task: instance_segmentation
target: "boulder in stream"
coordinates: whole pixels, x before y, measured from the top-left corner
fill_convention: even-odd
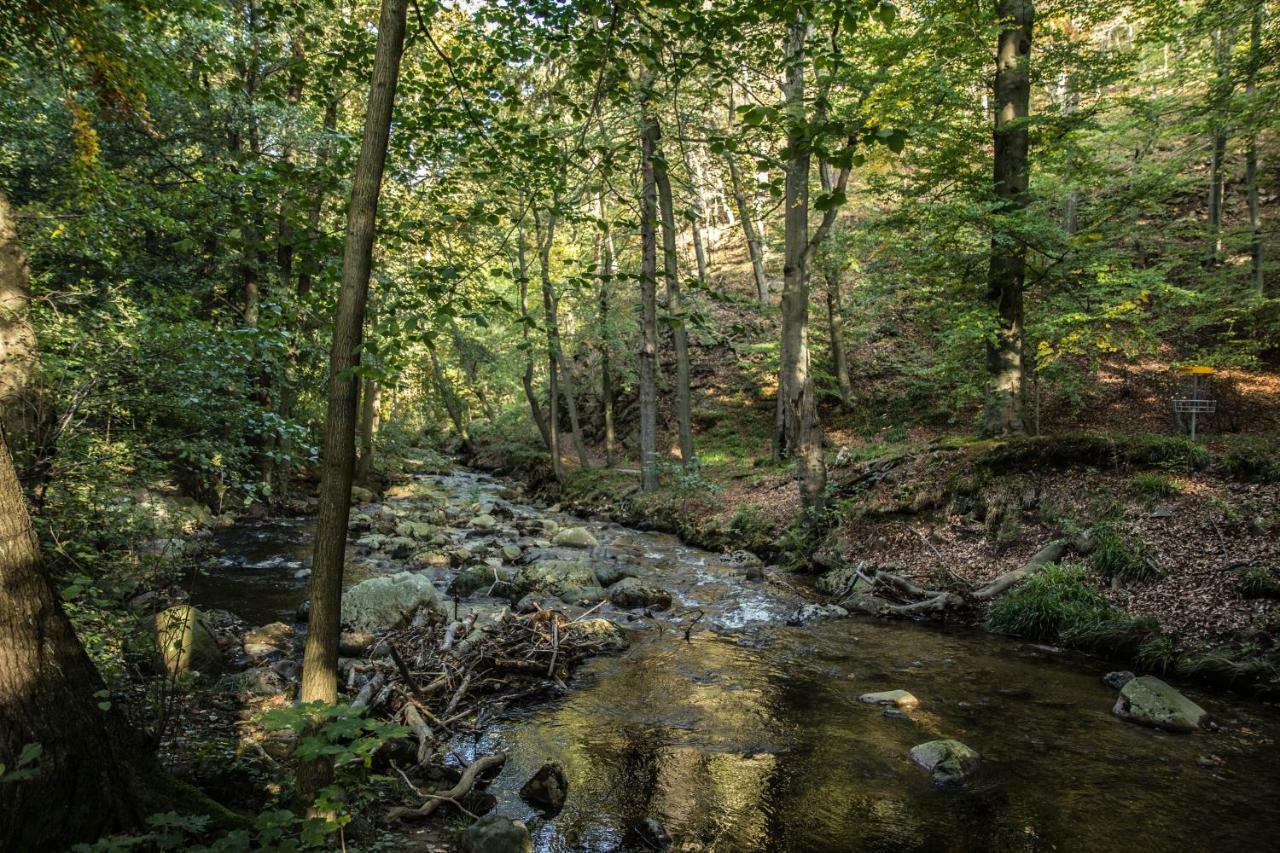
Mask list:
[[[907,690],[897,689],[888,691],[867,693],[861,695],[858,700],[869,705],[891,706],[902,709],[912,709],[919,706],[919,700]]]
[[[485,564],[473,564],[462,569],[454,578],[447,589],[451,595],[464,597],[481,590],[487,590],[491,587],[495,587],[495,593],[501,594],[510,589],[514,574],[509,568],[492,566]]]
[[[193,606],[183,604],[171,607],[157,614],[154,622],[157,648],[164,668],[171,675],[183,674],[194,670],[202,675],[216,677],[222,673],[224,664],[222,654],[211,626],[201,612]]]
[[[532,844],[530,835],[524,824],[501,815],[489,814],[480,818],[462,834],[461,849],[465,853],[532,853]]]
[[[980,754],[961,742],[951,739],[942,739],[922,743],[911,748],[909,755],[913,762],[930,773],[935,785],[939,787],[954,787],[961,784],[978,769],[980,762]]]
[[[1136,677],[1134,673],[1130,671],[1125,670],[1123,671],[1115,671],[1106,673],[1102,678],[1103,683],[1116,690],[1121,690],[1124,685]]]
[[[569,783],[563,770],[557,763],[546,763],[520,788],[519,795],[524,801],[548,816],[553,816],[561,811],[567,798]]]
[[[515,576],[511,593],[513,600],[518,600],[529,593],[554,596],[569,604],[579,604],[603,600],[605,595],[590,565],[583,561],[557,560],[543,560],[523,566]]]
[[[627,577],[616,582],[609,588],[609,600],[616,607],[624,609],[650,608],[657,610],[665,610],[671,607],[672,595],[665,590],[633,577]]]
[[[1131,679],[1123,685],[1113,710],[1115,715],[1128,721],[1173,732],[1184,733],[1191,732],[1204,725],[1208,719],[1207,712],[1168,684],[1153,676],[1144,676]]]
[[[443,619],[445,612],[439,593],[426,575],[403,572],[392,575],[371,578],[353,586],[343,594],[342,605],[343,620],[354,630],[375,633],[399,627],[409,622],[418,608],[428,608]]]
[[[624,564],[611,561],[597,563],[594,567],[594,571],[601,585],[607,588],[612,586],[625,578],[633,577],[633,571]]]
[[[373,492],[367,488],[359,486],[352,486],[351,491],[351,498],[353,503],[366,504],[371,503],[375,500],[375,496]]]
[[[626,649],[629,644],[625,634],[617,625],[607,619],[599,618],[593,618],[572,623],[571,629],[585,641],[594,645],[602,651],[621,651]]]
[[[595,548],[599,543],[595,536],[584,527],[573,527],[559,530],[552,539],[554,545],[563,547],[586,548]]]

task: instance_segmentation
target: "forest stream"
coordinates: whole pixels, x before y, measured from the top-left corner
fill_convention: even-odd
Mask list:
[[[620,656],[594,658],[577,672],[567,693],[502,717],[482,734],[450,745],[464,759],[502,748],[510,759],[490,788],[500,813],[526,821],[538,851],[644,849],[639,827],[655,818],[683,849],[714,850],[1174,850],[1271,849],[1280,833],[1279,712],[1241,696],[1183,688],[1219,722],[1216,730],[1178,736],[1132,725],[1112,715],[1116,692],[1102,682],[1108,662],[972,631],[862,618],[821,619],[789,627],[789,617],[807,601],[779,569],[751,581],[742,566],[664,535],[584,519],[524,502],[506,482],[460,469],[450,474],[420,474],[416,483],[456,508],[490,512],[504,521],[491,531],[442,527],[458,543],[512,544],[517,521],[544,518],[589,529],[599,542],[591,559],[621,563],[639,578],[672,592],[674,607],[652,617],[604,606],[602,613],[630,630],[632,646]],[[310,520],[243,521],[216,536],[220,562],[195,586],[195,604],[230,610],[253,624],[292,619],[306,592],[305,556],[310,550]],[[907,757],[912,745],[937,738],[956,738],[981,752],[982,767],[963,789],[939,790]],[[520,785],[549,760],[563,766],[570,783],[567,805],[555,818],[542,818],[518,797]],[[887,710],[858,701],[861,693],[905,688],[921,700],[911,711]],[[352,545],[348,584],[374,572],[405,567]],[[386,501],[395,511],[412,512],[413,498]],[[436,579],[443,587],[457,569],[440,569]]]

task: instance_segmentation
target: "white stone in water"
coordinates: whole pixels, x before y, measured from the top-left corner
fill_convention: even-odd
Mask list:
[[[916,697],[907,691],[899,689],[889,691],[865,693],[859,697],[859,701],[867,704],[887,706],[891,705],[900,708],[909,709],[918,707],[919,701]]]

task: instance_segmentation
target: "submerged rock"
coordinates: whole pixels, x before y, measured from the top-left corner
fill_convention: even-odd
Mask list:
[[[594,567],[594,572],[600,584],[607,588],[612,586],[625,578],[633,577],[633,571],[621,563],[613,562],[601,562]]]
[[[528,831],[524,824],[500,815],[490,814],[480,818],[462,834],[461,849],[465,853],[532,853],[532,842]]]
[[[1206,711],[1166,683],[1152,676],[1144,676],[1131,679],[1124,684],[1113,710],[1114,714],[1128,721],[1173,732],[1186,733],[1201,727],[1207,722],[1208,716]]]
[[[930,773],[935,785],[942,787],[953,787],[961,784],[978,769],[981,760],[979,753],[961,742],[950,739],[943,739],[926,742],[912,747],[909,754],[913,762]]]
[[[587,642],[594,644],[603,651],[618,651],[625,650],[629,644],[625,634],[619,627],[609,620],[601,618],[594,618],[573,623],[571,629]]]
[[[898,689],[889,691],[865,693],[859,697],[859,701],[867,704],[887,706],[892,706],[902,709],[912,709],[919,706],[919,700],[912,694],[905,690]]]
[[[633,577],[628,577],[618,581],[609,588],[609,600],[615,606],[623,609],[652,608],[658,610],[668,609],[672,603],[672,596],[666,590],[653,586]]]
[[[555,534],[552,541],[555,546],[582,548],[593,548],[599,544],[595,536],[583,527],[574,527],[561,530]]]
[[[634,827],[629,835],[633,837],[641,849],[664,851],[670,849],[673,843],[673,839],[663,824],[656,817],[646,817]]]
[[[569,784],[563,769],[556,763],[546,763],[519,790],[520,797],[532,806],[550,816],[559,813],[563,807],[567,796]]]
[[[827,618],[848,616],[848,611],[842,606],[831,604],[820,604],[808,603],[801,606],[787,618],[786,625],[795,627],[802,626],[812,622]]]
[[[170,607],[155,616],[156,645],[164,668],[172,676],[194,671],[215,678],[222,673],[224,666],[223,657],[212,628],[202,613],[195,607],[183,604]]]
[[[1136,677],[1134,673],[1126,670],[1127,671],[1115,671],[1106,673],[1102,678],[1103,682],[1108,686],[1117,690],[1123,689],[1124,685]]]
[[[342,611],[344,622],[354,630],[374,633],[399,627],[409,622],[415,612],[420,608],[428,608],[442,618],[446,613],[438,592],[427,575],[402,572],[394,575],[371,578],[353,586],[343,594]]]

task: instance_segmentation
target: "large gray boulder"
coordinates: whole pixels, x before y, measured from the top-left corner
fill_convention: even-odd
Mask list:
[[[616,607],[624,609],[651,608],[657,610],[664,610],[671,607],[672,597],[669,592],[633,577],[627,577],[616,582],[609,589],[609,601]]]
[[[595,548],[598,544],[598,539],[584,527],[573,527],[559,530],[552,539],[554,545],[563,547],[586,548]]]
[[[156,615],[154,624],[156,637],[156,646],[165,670],[171,675],[179,675],[192,671],[215,678],[223,672],[223,658],[212,628],[204,614],[192,606],[183,604],[171,607]]]
[[[1208,719],[1207,712],[1168,684],[1153,676],[1142,676],[1127,681],[1121,689],[1112,713],[1123,719],[1139,724],[1174,732],[1184,733],[1191,732],[1204,725]]]
[[[531,837],[526,827],[521,823],[496,814],[489,814],[480,818],[462,834],[461,849],[465,853],[531,853],[532,849]]]
[[[393,575],[371,578],[353,586],[344,593],[342,601],[343,621],[354,630],[375,633],[403,626],[408,623],[419,608],[427,608],[442,619],[447,612],[430,578],[423,574],[402,572]]]
[[[514,578],[511,594],[512,601],[518,601],[529,593],[554,596],[569,604],[582,604],[604,600],[605,594],[589,563],[579,561],[554,560],[543,560],[523,566]]]
[[[912,761],[930,773],[935,785],[942,787],[953,787],[961,784],[979,768],[981,756],[974,750],[961,742],[950,739],[941,739],[923,743],[912,747],[909,754]]]
[[[514,574],[509,567],[495,567],[483,564],[473,564],[462,569],[454,578],[447,589],[450,594],[462,597],[468,596],[474,592],[495,587],[495,593],[501,594],[511,589],[511,584]]]

